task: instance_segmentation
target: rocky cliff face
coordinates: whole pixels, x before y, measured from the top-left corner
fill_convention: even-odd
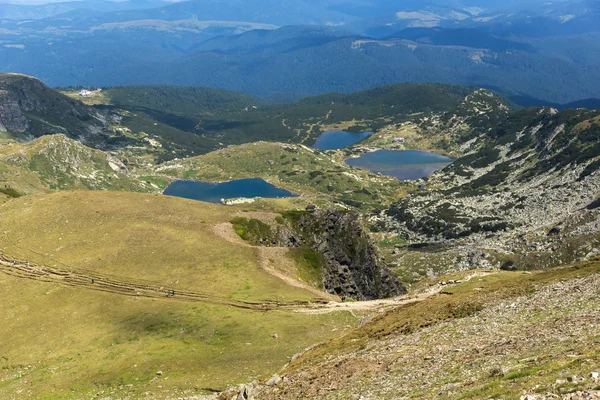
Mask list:
[[[88,144],[95,144],[100,141],[114,119],[118,117],[107,112],[102,112],[61,94],[54,90],[47,87],[39,80],[35,78],[17,74],[0,74],[0,131],[9,133],[17,139],[28,140],[48,134],[63,134]]]
[[[357,214],[335,210],[319,210],[313,213],[301,213],[290,219],[290,229],[283,229],[279,231],[278,235],[287,245],[296,247],[306,246],[322,254],[326,260],[323,272],[323,284],[328,292],[342,296],[346,296],[356,299],[370,299],[390,297],[406,293],[406,290],[386,265],[382,262],[374,244],[363,227]]]

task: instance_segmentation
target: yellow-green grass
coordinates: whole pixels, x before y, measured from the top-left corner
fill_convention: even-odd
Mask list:
[[[180,297],[146,298],[92,290],[93,285],[65,286],[57,279],[51,282],[16,277],[0,272],[0,294],[4,300],[0,305],[0,398],[15,398],[30,395],[36,398],[90,398],[100,392],[100,397],[142,397],[147,391],[155,398],[207,392],[202,388],[223,389],[230,385],[268,376],[274,373],[295,353],[310,345],[339,335],[345,326],[355,324],[354,316],[344,313],[333,315],[304,315],[285,310],[256,311],[199,301],[184,301]],[[235,209],[222,206],[158,195],[114,192],[61,192],[53,194],[29,196],[11,200],[0,206],[0,244],[4,253],[19,260],[85,273],[97,272],[131,284],[152,282],[177,291],[187,289],[217,297],[248,301],[276,300],[282,302],[307,300],[315,296],[302,289],[289,286],[261,269],[257,251],[251,247],[229,242],[212,231],[213,225],[229,221]]]
[[[13,200],[0,207],[0,243],[5,253],[15,258],[49,266],[80,270],[89,270],[121,278],[125,281],[151,282],[164,284],[165,289],[189,289],[215,296],[249,301],[272,300],[309,300],[312,295],[299,289],[283,287],[278,280],[260,269],[258,249],[229,242],[213,231],[213,225],[230,221],[233,209],[223,206],[155,194],[140,194],[120,192],[61,192],[49,195],[29,196]]]
[[[62,134],[42,136],[30,142],[22,143],[12,140],[0,140],[0,190],[10,189],[19,194],[25,194],[44,193],[57,190],[89,189],[104,190],[150,191],[154,189],[149,185],[139,181],[122,172],[114,170],[111,166],[107,154],[101,151],[89,148],[74,140],[70,139]]]
[[[156,398],[181,395],[186,389],[190,393],[204,393],[203,388],[224,389],[229,385],[267,377],[277,371],[295,353],[309,345],[338,334],[332,330],[351,322],[350,315],[308,316],[282,311],[259,312],[202,303],[179,302],[176,298],[159,300],[123,296],[0,275],[0,292],[4,300],[0,306],[0,398],[20,398],[31,395],[35,398],[89,398],[100,391],[120,393],[123,398],[127,393],[137,397],[148,391]],[[164,372],[156,381],[152,381],[159,370]]]

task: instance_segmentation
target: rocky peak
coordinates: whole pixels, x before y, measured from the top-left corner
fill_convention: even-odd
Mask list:
[[[13,135],[16,139],[29,140],[43,135],[61,133],[73,138],[86,142],[94,135],[105,130],[107,117],[99,111],[61,94],[56,91],[45,86],[42,81],[25,75],[13,74],[0,74],[0,130]]]

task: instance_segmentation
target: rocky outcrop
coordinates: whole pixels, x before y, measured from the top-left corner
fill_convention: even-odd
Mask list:
[[[61,133],[85,143],[94,144],[99,141],[107,130],[113,117],[107,112],[97,110],[47,87],[44,83],[35,78],[18,74],[0,74],[0,131],[8,132],[18,139],[30,140],[43,135]]]
[[[18,102],[9,98],[7,91],[0,91],[0,131],[5,132],[13,131],[12,132],[24,133],[29,127],[29,123],[21,111]]]
[[[482,112],[481,117],[489,116],[490,124],[482,122],[472,125],[473,117],[461,139],[472,137],[466,154],[444,169],[435,173],[422,182],[422,188],[392,204],[388,210],[371,219],[375,229],[396,233],[410,244],[437,246],[435,251],[427,250],[422,251],[409,247],[387,260],[395,265],[418,270],[420,275],[431,269],[438,273],[474,268],[543,269],[587,259],[600,244],[600,124],[600,111],[576,110],[557,111],[549,108],[533,108],[507,113],[489,115]]]
[[[402,286],[394,274],[382,261],[374,244],[365,230],[357,214],[351,212],[335,210],[319,210],[313,213],[297,213],[294,218],[288,218],[289,228],[280,230],[277,235],[289,246],[297,247],[307,246],[323,255],[326,261],[323,271],[323,283],[326,290],[331,293],[356,299],[370,299],[390,297],[406,293],[406,289]]]

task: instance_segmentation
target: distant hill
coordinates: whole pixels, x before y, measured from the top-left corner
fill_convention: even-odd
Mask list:
[[[13,20],[27,20],[48,18],[68,13],[77,10],[83,10],[96,13],[101,12],[117,11],[121,10],[150,8],[164,6],[165,2],[161,0],[129,0],[117,2],[101,0],[96,0],[74,1],[66,0],[66,1],[43,4],[0,4],[0,19]]]
[[[17,74],[0,74],[0,106],[2,110],[0,117],[0,129],[8,134],[17,138],[37,137],[47,134],[62,133],[74,138],[84,141],[94,142],[110,123],[110,116],[106,114],[93,109],[54,90],[49,88],[36,78]]]
[[[476,88],[437,84],[397,84],[349,94],[333,93],[312,97],[306,97],[295,103],[283,104],[268,104],[242,94],[209,89],[174,86],[106,88],[103,92],[109,99],[110,107],[120,107],[131,112],[142,113],[166,125],[196,135],[198,141],[217,140],[223,145],[246,143],[261,140],[302,143],[310,145],[320,133],[337,124],[344,124],[346,129],[358,131],[374,130],[391,123],[405,121],[413,113],[439,113],[448,111],[460,104],[464,97],[473,92]],[[123,120],[133,128],[137,127],[136,121]]]
[[[526,51],[531,52],[535,48],[529,44],[510,40],[495,36],[483,29],[469,28],[452,29],[432,28],[409,28],[387,36],[388,39],[396,38],[400,38],[426,44],[449,46],[461,46],[473,48],[487,49],[493,51],[504,51],[513,50]]]
[[[576,108],[585,108],[591,110],[600,110],[600,99],[596,98],[590,98],[561,105],[560,107],[561,109]]]
[[[163,86],[135,86],[111,88],[105,89],[104,93],[109,99],[111,105],[124,108],[135,107],[143,109],[150,109],[166,113],[185,115],[198,115],[218,111],[237,111],[261,103],[259,99],[238,92],[234,92],[218,89],[202,87]]]
[[[2,140],[0,150],[0,192],[12,197],[32,194],[45,193],[50,191],[83,189],[88,190],[104,190],[142,192],[156,191],[158,188],[132,177],[121,160],[104,152],[87,147],[78,142],[60,134],[43,136],[27,143],[20,143],[10,140]]]
[[[509,96],[509,99],[519,106],[526,107],[551,107],[555,108],[559,110],[563,110],[571,108],[584,108],[592,110],[600,109],[600,99],[594,98],[584,99],[568,103],[563,104],[548,102],[527,96]]]
[[[35,20],[3,21],[0,33],[0,71],[24,73],[39,77],[52,86],[121,86],[167,84],[216,87],[268,98],[282,94],[287,98],[335,92],[347,93],[402,82],[435,82],[495,88],[508,96],[524,95],[555,104],[598,96],[600,73],[596,67],[600,62],[600,11],[594,1],[570,0],[555,2],[530,1],[493,4],[477,1],[454,1],[443,6],[434,1],[393,2],[385,0],[325,0],[240,2],[236,0],[194,0],[151,6],[155,0],[134,0],[113,6],[118,10],[104,10],[105,3],[100,1],[61,14]],[[59,3],[70,8],[73,3]]]

